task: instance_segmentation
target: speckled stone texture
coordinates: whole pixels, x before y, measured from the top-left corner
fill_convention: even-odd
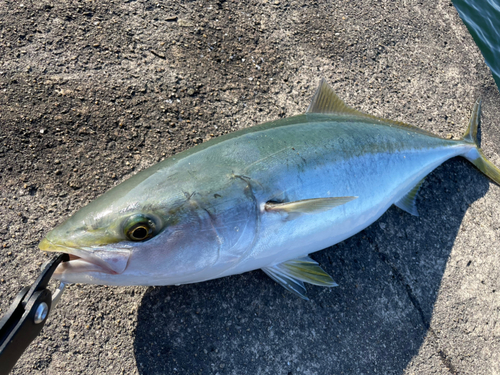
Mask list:
[[[321,77],[326,79],[349,105],[369,113],[410,123],[449,138],[463,135],[475,98],[483,98],[482,145],[487,156],[500,166],[500,95],[477,47],[449,1],[287,1],[283,0],[219,1],[0,1],[0,209],[1,315],[5,312],[20,288],[33,282],[46,256],[36,248],[43,235],[77,209],[134,173],[180,151],[217,136],[266,121],[304,112]],[[70,285],[42,332],[15,367],[14,374],[436,374],[500,374],[500,190],[464,160],[455,158],[432,173],[423,185],[418,203],[420,218],[392,207],[378,222],[349,240],[312,255],[341,286],[334,288],[309,287],[309,303],[296,298],[259,271],[199,284],[157,288]]]

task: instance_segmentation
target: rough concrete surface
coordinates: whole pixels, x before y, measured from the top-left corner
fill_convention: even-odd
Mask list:
[[[43,235],[79,208],[124,179],[162,159],[211,138],[268,120],[304,112],[321,77],[325,77],[348,104],[369,113],[411,123],[444,136],[461,137],[476,97],[483,98],[482,145],[489,158],[500,166],[500,95],[477,47],[449,1],[374,1],[251,0],[246,2],[206,0],[184,1],[22,1],[0,1],[0,207],[1,315],[21,288],[33,282],[46,256],[36,248]],[[259,271],[198,284],[175,287],[115,287],[70,285],[43,331],[18,362],[13,374],[500,374],[500,189],[462,159],[454,159],[433,172],[422,187],[417,218],[392,207],[377,223],[347,241],[313,255],[341,286],[334,288],[309,287],[309,303],[296,298]]]

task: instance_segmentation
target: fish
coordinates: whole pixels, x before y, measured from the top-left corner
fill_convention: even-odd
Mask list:
[[[309,255],[345,240],[372,224],[393,205],[418,217],[416,202],[417,194],[426,176],[445,161],[456,156],[463,156],[495,183],[500,185],[500,170],[487,159],[478,144],[477,135],[481,104],[479,100],[474,105],[467,130],[461,139],[443,139],[432,133],[405,123],[372,116],[347,106],[323,78],[305,114],[268,122],[215,138],[166,159],[126,180],[78,211],[65,222],[48,233],[38,246],[42,251],[68,253],[70,260],[59,265],[54,276],[65,283],[82,283],[112,285],[176,285],[199,282],[260,269],[289,291],[307,300],[305,284],[332,287],[338,284]]]

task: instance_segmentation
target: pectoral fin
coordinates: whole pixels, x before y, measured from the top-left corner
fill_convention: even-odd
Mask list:
[[[323,212],[347,203],[357,198],[353,196],[347,196],[345,197],[334,197],[324,198],[308,199],[291,202],[281,203],[267,202],[265,205],[265,210],[269,212],[278,212],[292,214],[293,218],[301,214],[313,214]]]
[[[339,286],[333,280],[319,265],[319,264],[309,257],[307,256],[274,265],[270,267],[262,268],[263,271],[275,281],[280,284],[286,289],[307,301],[309,299],[305,296],[306,290],[304,283],[305,282],[315,285],[330,287]]]
[[[401,209],[413,215],[418,217],[419,215],[416,205],[417,194],[421,187],[425,179],[425,177],[416,184],[410,191],[397,202],[394,204]]]

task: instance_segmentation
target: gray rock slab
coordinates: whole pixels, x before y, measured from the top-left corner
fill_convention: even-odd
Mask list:
[[[450,2],[442,1],[226,1],[137,1],[13,2],[0,0],[0,209],[1,315],[5,312],[20,288],[33,282],[46,258],[36,247],[46,232],[91,200],[134,173],[180,151],[217,136],[269,120],[304,112],[321,77],[326,78],[349,105],[372,114],[407,122],[449,138],[463,135],[475,98],[483,98],[482,145],[487,156],[500,166],[500,95],[477,47]],[[309,287],[310,302],[300,301],[259,271],[182,287],[117,287],[70,285],[44,329],[17,364],[15,374],[500,374],[500,258],[498,246],[500,219],[500,189],[463,160],[456,159],[442,165],[427,178],[419,196],[419,218],[392,207],[378,222],[350,239],[313,255],[341,286],[332,289]]]

